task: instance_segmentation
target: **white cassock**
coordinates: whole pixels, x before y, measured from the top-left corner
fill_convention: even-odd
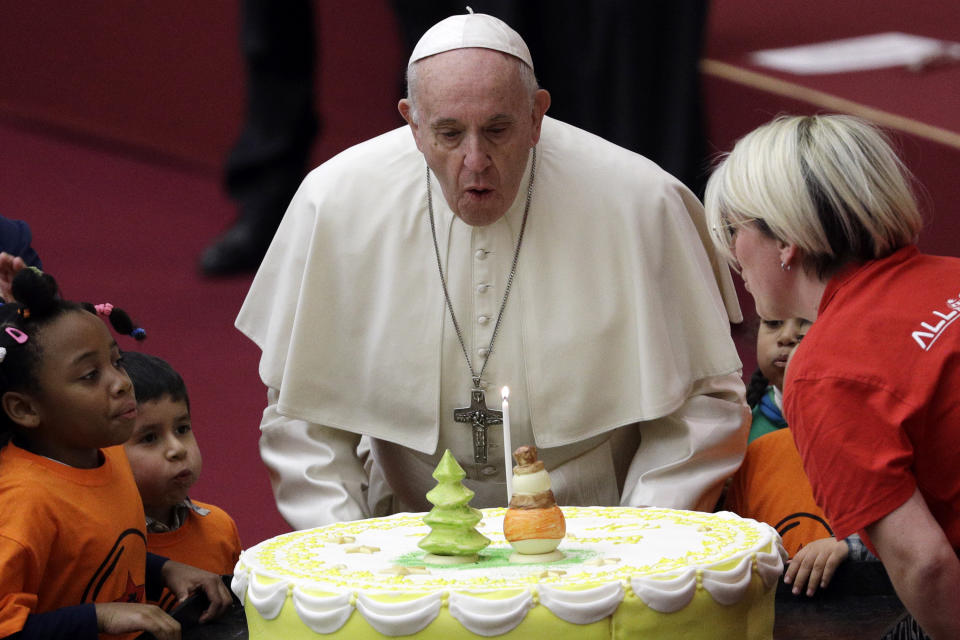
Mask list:
[[[700,203],[685,187],[645,158],[556,120],[545,118],[538,146],[533,198],[513,286],[484,377],[488,407],[500,409],[500,387],[509,385],[513,446],[535,443],[551,477],[559,505],[647,505],[711,510],[724,481],[741,463],[749,425],[737,356],[728,324],[741,319],[729,271],[711,248]],[[268,390],[268,404],[261,423],[261,455],[270,472],[280,513],[297,529],[403,510],[430,510],[424,494],[436,484],[430,474],[447,448],[466,471],[475,507],[506,505],[505,473],[500,426],[488,428],[489,461],[474,464],[471,425],[454,421],[454,409],[470,406],[471,376],[443,297],[428,217],[425,161],[406,126],[348,149],[310,173],[294,197],[239,314],[236,325],[262,349],[259,373]],[[451,213],[434,176],[431,180],[438,241],[455,314],[477,371],[483,364],[507,281],[523,214],[531,161],[515,201],[503,218],[486,227],[471,227]]]

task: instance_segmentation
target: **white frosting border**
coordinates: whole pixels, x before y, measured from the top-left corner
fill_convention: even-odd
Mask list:
[[[454,591],[437,592],[412,600],[389,602],[373,599],[362,593],[349,590],[332,596],[313,596],[284,578],[261,582],[245,565],[245,550],[236,566],[231,588],[245,605],[248,601],[264,619],[271,620],[278,616],[288,596],[292,598],[297,613],[306,626],[318,633],[329,634],[341,629],[356,609],[374,629],[387,636],[399,636],[417,633],[434,621],[445,603],[453,617],[472,633],[486,637],[500,635],[517,627],[538,601],[559,618],[574,624],[590,624],[613,614],[625,597],[625,583],[618,580],[583,590],[565,590],[539,583],[535,588],[504,599],[488,599]],[[630,578],[629,585],[635,595],[651,609],[663,613],[678,611],[692,602],[699,585],[720,605],[733,605],[744,597],[756,572],[766,589],[773,588],[783,571],[786,557],[777,532],[764,523],[756,523],[769,534],[769,542],[756,552],[745,553],[733,569],[688,568],[662,577],[635,576]]]
[[[535,605],[532,592],[524,591],[517,595],[504,599],[487,599],[456,592],[451,593],[449,597],[449,613],[467,629],[475,634],[487,637],[499,635],[509,632],[521,623],[530,609]]]

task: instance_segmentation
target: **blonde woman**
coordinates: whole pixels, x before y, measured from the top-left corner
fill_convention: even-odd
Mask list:
[[[817,499],[840,539],[858,531],[883,561],[902,601],[926,633],[935,638],[960,638],[960,441],[960,321],[960,263],[960,259],[923,255],[915,245],[922,221],[907,171],[880,130],[858,119],[835,114],[805,117],[780,117],[745,136],[717,167],[706,189],[705,205],[714,240],[740,272],[761,317],[773,319],[808,318],[815,321],[789,363],[784,390],[784,409]]]

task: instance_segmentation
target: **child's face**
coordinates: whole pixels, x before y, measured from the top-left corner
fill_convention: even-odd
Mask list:
[[[71,311],[65,313],[44,327],[34,339],[40,340],[42,354],[36,372],[39,391],[23,393],[32,407],[34,423],[23,429],[23,435],[31,451],[77,467],[90,467],[99,464],[98,449],[123,443],[128,439],[133,429],[137,410],[130,379],[120,364],[119,349],[103,322],[95,316],[84,311]]]
[[[134,432],[125,447],[147,515],[164,523],[168,523],[174,506],[186,498],[189,490],[199,478],[202,464],[201,456],[191,426],[190,413],[185,401],[174,401],[168,395],[158,399],[140,403]]]
[[[772,321],[762,320],[758,331],[757,344],[757,351],[758,365],[762,373],[772,385],[782,390],[785,371],[789,357],[812,323],[802,318],[793,318],[785,321]]]

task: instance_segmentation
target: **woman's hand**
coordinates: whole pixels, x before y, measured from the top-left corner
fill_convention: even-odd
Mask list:
[[[157,606],[140,603],[95,603],[98,631],[108,634],[119,634],[133,632],[149,632],[158,640],[180,640],[181,634],[181,628],[178,622]]]
[[[793,584],[792,594],[799,595],[806,587],[806,596],[813,596],[818,588],[823,588],[827,587],[837,568],[848,556],[848,547],[845,541],[838,541],[833,537],[815,540],[799,550],[790,561],[784,579],[785,584]]]
[[[219,575],[177,562],[169,560],[163,565],[162,573],[166,587],[177,597],[178,603],[182,602],[198,589],[202,589],[210,601],[210,605],[199,618],[199,622],[203,623],[216,618],[222,615],[229,610],[232,604],[232,596]]]

